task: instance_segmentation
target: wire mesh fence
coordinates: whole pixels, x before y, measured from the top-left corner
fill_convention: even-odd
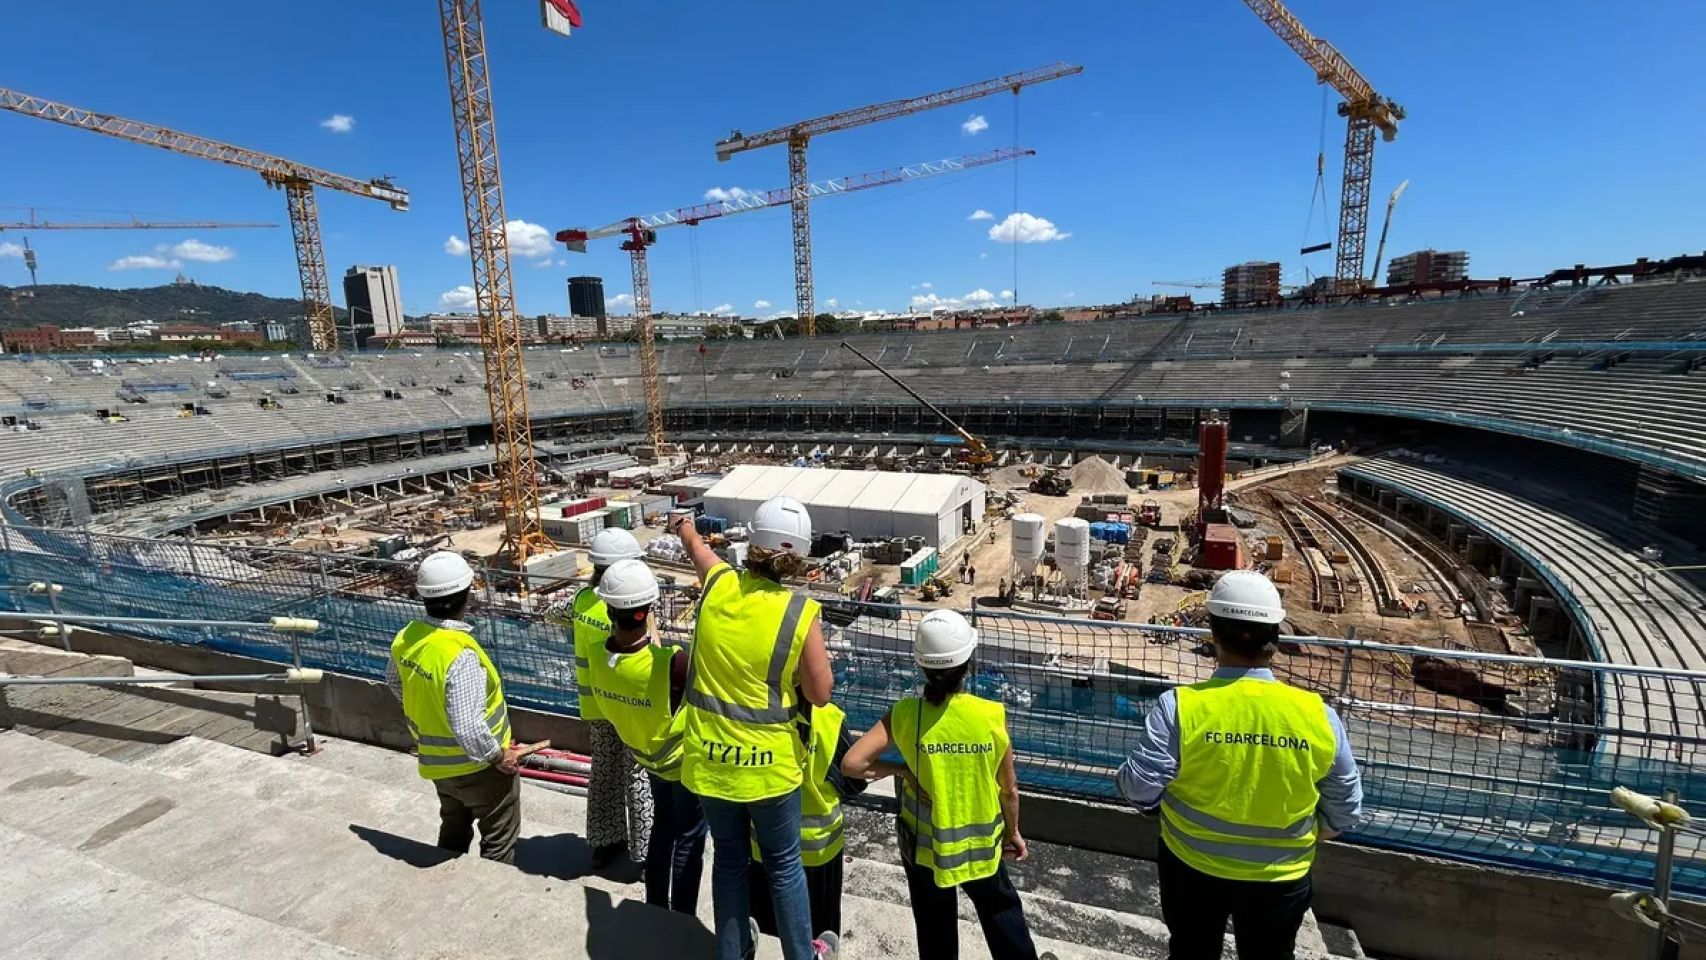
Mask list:
[[[1274,664],[1278,678],[1323,695],[1342,715],[1364,773],[1366,819],[1352,837],[1356,842],[1579,876],[1639,883],[1652,875],[1651,835],[1646,827],[1612,808],[1607,793],[1618,784],[1653,793],[1669,786],[1687,798],[1706,797],[1706,734],[1701,721],[1706,672],[1627,667],[1310,637],[1289,637]],[[409,564],[339,555],[128,538],[0,525],[0,608],[46,617],[58,613],[258,621],[281,615],[318,618],[321,631],[298,637],[303,664],[372,679],[382,678],[392,637],[420,608],[408,598]],[[1210,677],[1215,665],[1200,630],[1059,618],[972,607],[981,642],[971,691],[1006,704],[1022,780],[1030,789],[1117,801],[1114,772],[1136,744],[1146,712],[1165,689]],[[847,604],[826,596],[825,621],[836,677],[836,697],[858,729],[876,723],[895,701],[918,692],[921,679],[911,660],[911,635],[924,609]],[[571,634],[543,615],[565,593],[515,600],[484,586],[470,620],[500,671],[511,703],[549,711],[578,713]],[[126,633],[289,663],[292,639],[270,631],[129,626]],[[655,621],[668,640],[691,640],[695,594],[692,573],[679,571]],[[1706,897],[1706,851],[1684,836],[1677,855],[1679,892]],[[64,590],[52,598],[29,591],[31,582],[59,583]]]

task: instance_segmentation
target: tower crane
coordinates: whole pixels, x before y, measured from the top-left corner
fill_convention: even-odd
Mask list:
[[[737,153],[780,144],[788,146],[798,322],[805,337],[815,335],[815,303],[812,266],[810,222],[810,199],[806,149],[812,137],[961,103],[1008,90],[1016,95],[1027,86],[1082,73],[1083,67],[1060,62],[1046,67],[1012,74],[919,97],[876,104],[789,125],[750,136],[736,130],[715,145],[718,161],[727,161]]]
[[[159,126],[89,111],[0,87],[0,109],[18,113],[257,172],[269,187],[284,189],[303,294],[304,311],[315,350],[337,350],[337,334],[317,210],[316,186],[387,202],[393,210],[407,211],[410,195],[386,176],[364,181],[309,167],[295,162]]]
[[[35,215],[35,210],[31,207],[28,220],[20,222],[0,222],[0,233],[10,230],[19,231],[99,230],[210,229],[276,228],[278,224],[225,222],[144,222],[140,221],[88,222],[65,221],[61,222],[37,221]],[[30,248],[27,236],[24,240],[24,258],[32,287],[37,283],[38,262],[34,250]]]
[[[533,451],[521,330],[515,311],[489,68],[480,0],[438,0],[462,186],[476,305],[492,425],[500,507],[505,529],[502,552],[516,571],[524,570],[529,556],[555,549],[543,532],[539,514],[538,474]],[[583,21],[572,0],[540,0],[545,30],[566,36]]]
[[[1346,101],[1338,106],[1338,114],[1347,118],[1347,129],[1335,276],[1339,292],[1351,292],[1362,288],[1376,130],[1386,142],[1394,140],[1407,111],[1391,99],[1380,95],[1350,62],[1327,42],[1312,35],[1280,0],[1244,0],[1245,4],[1315,71],[1318,83],[1330,84]]]
[[[1211,281],[1150,281],[1153,286],[1161,286],[1200,289],[1211,289],[1221,285]]]
[[[798,195],[819,199],[981,167],[1035,155],[1034,149],[1004,148],[984,153],[876,171],[807,185],[803,190],[777,189],[642,217],[627,218],[596,229],[571,229],[559,231],[555,237],[572,252],[585,253],[590,240],[621,236],[625,238],[620,248],[630,254],[634,288],[636,338],[639,342],[648,439],[655,449],[663,444],[663,416],[659,364],[653,330],[647,249],[656,242],[658,230],[675,226],[695,226],[711,220],[792,204]]]

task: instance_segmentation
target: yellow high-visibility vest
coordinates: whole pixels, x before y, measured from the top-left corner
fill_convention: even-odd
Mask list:
[[[1311,870],[1317,842],[1318,782],[1329,772],[1338,746],[1321,696],[1280,683],[1247,677],[1235,679],[1214,679],[1177,689],[1180,753],[1178,774],[1161,796],[1162,840],[1181,861],[1207,875],[1230,880],[1282,882],[1301,878]]]
[[[784,795],[800,787],[802,746],[794,732],[796,670],[806,637],[820,610],[817,602],[751,572],[736,573],[725,563],[711,569],[700,602],[683,706],[677,717],[678,729],[685,734],[682,782],[696,795],[734,802],[754,802]]]
[[[593,658],[599,655],[612,630],[609,614],[605,603],[595,592],[591,584],[581,588],[573,600],[573,629],[576,685],[579,696],[580,718],[588,721],[604,719],[599,699],[589,693],[590,683],[588,668]]]
[[[475,652],[486,675],[485,721],[501,748],[510,746],[510,725],[499,673],[485,652],[470,634],[414,620],[396,635],[390,648],[403,686],[403,709],[417,748],[418,771],[424,779],[437,780],[466,775],[485,769],[491,764],[468,757],[457,741],[449,721],[446,703],[447,676],[451,665],[465,649]]]
[[[810,723],[796,716],[796,736],[801,736],[805,747],[801,793],[801,859],[805,867],[822,866],[838,858],[844,849],[844,821],[840,794],[828,779],[846,714],[834,703],[812,709]],[[763,859],[755,838],[751,845],[753,861],[757,862]]]
[[[671,709],[671,662],[679,647],[646,645],[631,654],[610,655],[606,644],[601,643],[590,662],[590,687],[584,689],[583,697],[599,700],[603,719],[611,723],[637,763],[666,780],[680,780],[683,736],[672,730],[673,716]]]
[[[896,745],[928,798],[920,798],[903,780],[900,813],[902,855],[918,866],[931,868],[937,887],[946,888],[994,875],[999,868],[1006,827],[1000,804],[999,768],[1010,747],[1003,705],[964,693],[953,694],[941,707],[916,697],[899,701],[890,711],[891,730]]]

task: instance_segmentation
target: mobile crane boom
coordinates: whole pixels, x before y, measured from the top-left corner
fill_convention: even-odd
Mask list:
[[[842,341],[839,346],[850,351],[933,413],[955,432],[962,440],[967,451],[966,461],[971,464],[981,466],[992,464],[994,460],[993,452],[981,439],[972,434],[937,406],[914,390],[863,352],[846,341]]]

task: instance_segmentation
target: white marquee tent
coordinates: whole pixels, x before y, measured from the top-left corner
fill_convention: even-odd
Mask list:
[[[986,487],[974,479],[952,474],[925,474],[817,469],[777,466],[739,465],[704,494],[705,513],[728,518],[731,524],[746,525],[760,505],[774,496],[787,495],[805,504],[811,515],[815,534],[846,531],[861,540],[919,536],[929,545],[942,550],[962,536],[966,521],[981,519],[985,511]]]

